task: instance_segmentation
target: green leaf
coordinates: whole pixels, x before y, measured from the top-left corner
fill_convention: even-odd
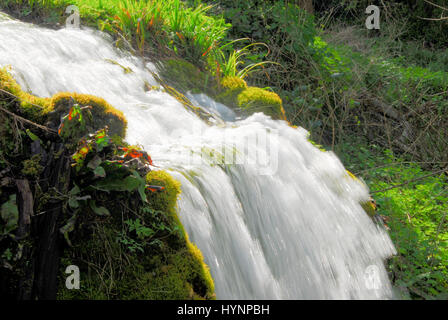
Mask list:
[[[65,225],[58,230],[64,235],[64,237],[69,245],[70,246],[72,246],[71,242],[68,235],[69,233],[70,232],[74,230],[76,222],[77,216],[77,212],[75,212],[69,219]]]
[[[101,164],[102,160],[98,155],[94,155],[96,156],[90,161],[89,162],[87,165],[87,167],[93,170],[94,170]]]
[[[41,142],[42,142],[38,136],[33,133],[28,129],[26,129],[26,133],[30,138],[32,141],[36,141],[37,140]]]
[[[92,185],[93,188],[103,191],[126,191],[130,192],[134,191],[139,188],[144,187],[146,183],[144,179],[133,169],[132,174],[123,179],[118,179],[114,178],[101,180]]]
[[[69,195],[74,195],[79,194],[81,190],[80,189],[75,183],[75,186],[69,191]]]
[[[4,220],[6,224],[4,228],[4,234],[8,234],[9,233],[17,228],[18,220],[18,214],[19,216],[18,208],[16,202],[16,195],[14,194],[15,195],[10,195],[9,200],[2,205],[1,208],[1,216],[3,220]]]
[[[95,177],[102,177],[102,178],[106,177],[106,173],[103,167],[99,166],[97,167],[96,167],[94,171],[93,170]]]
[[[78,208],[79,206],[79,202],[78,204],[77,198],[73,197],[70,197],[68,203],[71,208]]]
[[[88,202],[92,210],[97,214],[101,216],[110,216],[110,213],[108,209],[104,207],[97,207],[95,202],[96,201],[92,200]]]

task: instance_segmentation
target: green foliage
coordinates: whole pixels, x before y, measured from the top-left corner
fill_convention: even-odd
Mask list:
[[[187,7],[183,1],[177,0],[144,0],[140,1],[124,0],[32,0],[25,1],[20,0],[9,0],[5,3],[1,3],[0,7],[9,8],[16,6],[22,7],[26,4],[29,11],[35,15],[44,12],[44,16],[51,12],[57,12],[61,21],[65,20],[65,8],[70,5],[79,6],[82,22],[92,26],[98,26],[104,30],[114,33],[120,33],[137,46],[142,53],[147,49],[168,47],[180,56],[184,57],[191,62],[206,66],[209,56],[214,55],[219,43],[224,37],[229,26],[220,17],[211,17],[206,14],[212,7],[203,5],[199,2],[193,8]]]
[[[402,24],[401,33],[395,36],[400,40],[415,40],[443,48],[448,40],[448,36],[446,32],[447,21],[431,21],[426,19],[437,19],[446,15],[447,11],[437,6],[442,6],[447,7],[447,2],[443,0],[420,1],[416,0],[405,1],[401,0],[388,1],[374,0],[313,0],[318,15],[323,17],[328,23],[346,23],[363,25],[366,18],[365,9],[370,5],[377,5],[381,11],[381,32],[391,24]]]
[[[149,203],[144,203],[117,191],[114,201],[116,205],[110,207],[110,215],[97,220],[88,212],[79,216],[78,224],[71,237],[73,248],[66,251],[61,268],[70,264],[79,265],[84,276],[80,290],[67,290],[62,283],[58,299],[197,299],[214,299],[214,286],[208,268],[203,262],[203,258],[198,249],[190,243],[175,213],[176,200],[180,192],[179,185],[168,173],[157,171],[148,176],[148,183],[158,183],[166,187],[167,192],[148,193]],[[129,207],[133,209],[121,210]]]
[[[10,195],[9,200],[1,205],[1,209],[0,210],[1,216],[3,223],[0,227],[1,232],[0,237],[3,237],[8,235],[17,228],[18,224],[18,210],[16,202],[16,194]]]
[[[382,152],[378,146],[372,145],[368,146],[362,141],[352,140],[348,143],[341,145],[338,154],[352,171],[364,179],[372,191],[376,192],[374,196],[378,206],[377,213],[382,216],[388,227],[390,235],[398,251],[398,255],[389,260],[388,265],[394,285],[403,296],[419,299],[446,299],[448,292],[448,216],[448,179],[443,173],[433,174],[425,170],[417,163],[407,161],[394,155],[391,151]]]

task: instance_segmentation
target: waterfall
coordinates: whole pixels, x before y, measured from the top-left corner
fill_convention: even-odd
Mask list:
[[[393,298],[392,288],[384,266],[384,260],[395,252],[393,244],[385,231],[368,217],[359,203],[368,198],[368,190],[363,184],[349,177],[339,159],[331,152],[322,152],[308,141],[306,129],[290,127],[285,121],[274,120],[260,113],[244,118],[238,118],[233,111],[204,95],[188,94],[192,102],[214,114],[210,121],[205,121],[187,109],[169,94],[159,90],[145,91],[145,84],[158,85],[150,70],[156,72],[155,65],[114,48],[111,37],[98,31],[87,29],[69,29],[51,30],[13,20],[0,15],[0,66],[10,65],[12,73],[22,88],[42,97],[49,97],[58,92],[66,91],[90,94],[101,97],[123,112],[128,120],[127,142],[143,146],[158,166],[171,172],[182,184],[182,193],[178,205],[180,218],[190,238],[201,250],[214,278],[218,299],[386,299]],[[132,69],[133,73],[125,73],[119,65],[109,63],[107,58]]]

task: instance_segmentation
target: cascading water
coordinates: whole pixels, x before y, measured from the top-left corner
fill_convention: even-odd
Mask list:
[[[182,184],[179,215],[191,239],[202,251],[215,281],[217,297],[223,299],[386,299],[394,296],[382,261],[396,251],[387,234],[367,216],[358,202],[368,198],[368,190],[360,183],[350,178],[334,153],[320,151],[307,140],[307,132],[301,128],[293,128],[283,121],[275,121],[260,113],[239,121],[232,111],[203,95],[190,95],[192,100],[225,121],[205,122],[182,106],[178,101],[166,93],[154,90],[145,93],[145,81],[153,85],[158,85],[147,68],[155,70],[154,66],[115,49],[106,35],[92,30],[50,30],[12,20],[0,15],[0,66],[11,65],[13,74],[24,90],[29,90],[36,95],[48,97],[61,90],[98,95],[125,113],[128,120],[127,141],[144,146],[159,166],[170,171]],[[126,75],[121,67],[105,61],[110,58],[135,71]],[[236,164],[230,164],[225,160],[230,153]],[[263,137],[265,143],[258,142]]]

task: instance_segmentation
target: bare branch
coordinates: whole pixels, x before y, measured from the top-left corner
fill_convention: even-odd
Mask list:
[[[430,1],[426,0],[424,0],[425,2],[432,5],[445,11],[448,11],[448,8],[441,6]]]

